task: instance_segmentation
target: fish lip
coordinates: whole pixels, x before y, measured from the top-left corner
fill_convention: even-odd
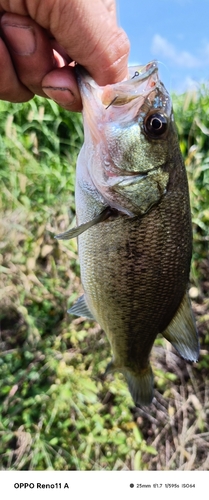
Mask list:
[[[93,79],[86,69],[79,65],[76,65],[76,73],[78,85],[80,90],[83,101],[93,98],[95,103],[102,105],[105,111],[113,105],[117,107],[139,98],[145,99],[148,94],[160,83],[158,73],[158,65],[157,61],[152,61],[145,65],[131,66],[128,67],[128,77],[120,82],[103,86],[99,86]]]
[[[113,89],[118,87],[118,85],[122,86],[121,85],[134,82],[135,83],[143,82],[145,80],[154,73],[158,71],[158,64],[156,60],[153,60],[145,65],[129,66],[128,69],[128,77],[121,82],[110,84]],[[76,64],[75,69],[76,74],[77,78],[80,83],[84,80],[88,83],[95,88],[99,87],[97,83],[93,79],[83,66]],[[104,86],[99,86],[102,88]],[[145,71],[142,70],[145,69]]]
[[[138,82],[146,80],[150,76],[154,73],[158,71],[158,65],[157,61],[154,60],[145,65],[139,66],[131,66],[127,69],[129,69],[129,76],[132,77],[124,81],[124,83],[128,83],[129,81],[134,80],[134,82]],[[144,67],[146,71],[142,72],[142,70]],[[140,68],[141,72],[137,71],[138,68],[139,70]],[[134,74],[131,73],[135,72],[134,73]],[[135,74],[138,73],[138,75]]]

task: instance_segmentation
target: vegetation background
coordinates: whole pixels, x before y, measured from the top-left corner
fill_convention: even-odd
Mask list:
[[[182,360],[166,341],[158,337],[152,352],[152,360],[155,376],[155,398],[150,408],[135,408],[122,375],[109,376],[103,383],[102,375],[110,358],[109,345],[104,334],[96,323],[73,318],[65,312],[81,292],[76,240],[57,242],[53,237],[75,223],[74,187],[76,158],[83,140],[82,117],[60,109],[55,103],[37,98],[24,105],[0,103],[0,332],[0,470],[209,470],[209,352],[209,142],[209,90],[204,86],[200,91],[174,97],[174,106],[182,152],[185,158],[190,188],[194,236],[194,243],[190,293],[200,335],[201,350],[198,364],[192,365]]]

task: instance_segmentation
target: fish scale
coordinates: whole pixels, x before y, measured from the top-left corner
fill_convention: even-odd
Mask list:
[[[171,242],[162,236],[162,242],[159,246],[159,233],[164,229],[163,220],[166,216],[166,210],[162,206],[152,210],[149,216],[151,222],[139,219],[133,220],[129,226],[123,216],[111,221],[102,223],[89,230],[89,234],[85,233],[79,236],[79,254],[86,270],[85,274],[81,273],[81,277],[86,296],[89,297],[92,289],[97,292],[94,300],[88,302],[89,307],[93,314],[107,334],[113,347],[123,330],[127,340],[127,353],[131,338],[135,340],[132,350],[131,363],[142,362],[141,357],[146,358],[150,350],[150,334],[154,338],[167,327],[182,299],[187,286],[189,269],[182,274],[180,267],[184,269],[192,251],[189,246],[186,253],[182,236],[176,230],[172,235],[172,239],[178,238],[179,247],[183,250],[179,253],[179,258],[172,261],[171,256]],[[115,249],[111,253],[111,239],[114,235],[114,248],[118,242],[119,250]],[[184,233],[190,225],[190,220],[186,220],[182,229]],[[138,352],[137,343],[149,345]],[[166,268],[166,275],[159,273],[159,269]],[[169,308],[169,316],[165,322],[164,317]],[[137,252],[141,253],[142,259],[138,259]],[[175,221],[175,229],[178,229],[178,221]],[[156,211],[161,213],[157,218]],[[170,210],[175,208],[169,204]],[[130,244],[127,250],[127,240]],[[104,307],[108,303],[108,310]],[[153,330],[153,321],[156,326]],[[185,262],[181,259],[183,254]],[[104,245],[104,240],[109,243]],[[126,261],[126,266],[121,265]],[[161,329],[159,323],[163,324]],[[117,254],[117,261],[114,259]]]

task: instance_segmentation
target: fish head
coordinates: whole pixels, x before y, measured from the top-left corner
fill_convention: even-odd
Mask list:
[[[83,105],[84,132],[85,166],[95,188],[103,198],[106,204],[129,215],[143,215],[166,194],[169,181],[170,169],[174,168],[171,160],[174,137],[178,145],[173,115],[171,99],[163,84],[159,79],[157,62],[152,62],[146,65],[130,67],[127,80],[112,85],[100,86],[83,69],[78,66],[77,74]]]

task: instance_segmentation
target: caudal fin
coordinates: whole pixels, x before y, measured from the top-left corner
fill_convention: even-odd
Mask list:
[[[141,405],[147,405],[151,404],[153,397],[153,376],[152,369],[149,364],[148,367],[137,374],[132,372],[127,369],[123,370],[123,373],[128,384],[128,387],[132,397],[136,406]]]

